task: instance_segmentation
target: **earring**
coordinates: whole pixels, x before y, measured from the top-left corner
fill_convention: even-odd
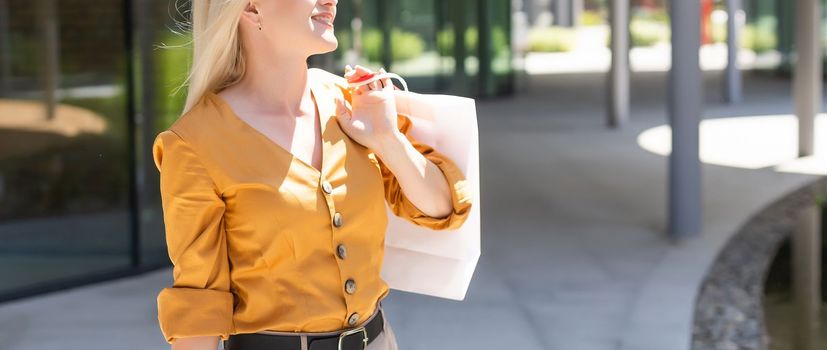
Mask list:
[[[259,18],[258,29],[261,30],[262,30],[261,20],[261,16],[259,13]]]

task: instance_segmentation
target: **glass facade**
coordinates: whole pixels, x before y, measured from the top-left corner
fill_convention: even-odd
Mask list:
[[[130,139],[130,112],[128,106],[128,50],[122,5],[116,1],[63,0],[54,1],[0,0],[0,154],[0,293],[7,295],[21,290],[131,268],[133,255],[132,161],[133,145]]]
[[[757,52],[773,50],[779,52],[780,60],[777,70],[788,73],[792,71],[792,67],[795,47],[794,43],[795,23],[795,2],[780,0],[745,0],[744,5],[747,16],[746,31],[743,40],[755,46]],[[827,13],[822,13],[823,38],[822,42],[827,44]],[[827,45],[824,46],[824,66],[827,70]]]
[[[183,81],[190,61],[187,30],[176,25],[188,18],[187,0],[110,1],[76,0],[0,0],[0,244],[0,301],[18,298],[168,266],[157,176],[149,148],[155,135],[176,120],[184,102],[185,89],[175,90]],[[335,52],[311,57],[310,65],[341,73],[345,64],[363,64],[373,68],[384,67],[405,77],[413,91],[451,93],[480,98],[507,94],[512,91],[509,36],[510,0],[416,1],[340,0],[336,28],[340,46]]]
[[[401,0],[393,1],[371,0],[355,0],[350,1],[340,1],[335,25],[339,46],[335,53],[311,57],[313,65],[335,72],[341,72],[346,64],[361,64],[373,68],[383,67],[400,75],[408,82],[411,90],[422,92],[440,92],[481,98],[513,93],[510,38],[511,0],[465,0],[443,1]]]

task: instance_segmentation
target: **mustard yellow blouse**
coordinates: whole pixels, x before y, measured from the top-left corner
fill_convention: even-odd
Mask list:
[[[441,169],[450,184],[453,212],[442,218],[426,216],[407,199],[395,177],[372,151],[348,137],[337,124],[335,98],[351,99],[345,78],[312,67],[308,72],[308,81],[319,113],[323,143],[323,163],[321,171],[301,160],[238,117],[221,97],[210,91],[196,105],[155,138],[152,149],[155,164],[160,172],[160,188],[168,251],[173,267],[173,285],[160,291],[157,297],[159,326],[168,344],[178,337],[219,335],[225,341],[230,334],[255,332],[262,330],[312,332],[325,332],[358,326],[374,312],[378,302],[390,292],[388,286],[380,277],[387,220],[386,202],[395,214],[416,224],[439,230],[456,228],[464,222],[470,212],[471,196],[464,176],[455,163],[429,146],[418,142],[409,135],[410,119],[398,114],[399,128],[422,154]]]

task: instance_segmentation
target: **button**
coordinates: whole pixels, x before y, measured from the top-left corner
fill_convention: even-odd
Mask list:
[[[344,245],[345,244],[339,244],[337,247],[337,254],[339,258],[344,259],[346,258],[346,249]]]
[[[354,312],[355,313],[351,314],[348,320],[349,325],[353,326],[356,325],[360,316],[359,314]]]
[[[336,212],[333,217],[333,222],[334,226],[339,227],[343,226],[342,225],[342,217],[341,213],[337,212]]]
[[[347,293],[350,294],[354,294],[356,289],[356,284],[354,280],[352,279],[348,279],[345,284],[345,288]]]
[[[322,188],[325,193],[330,194],[332,193],[332,185],[327,181],[323,181],[322,184]]]

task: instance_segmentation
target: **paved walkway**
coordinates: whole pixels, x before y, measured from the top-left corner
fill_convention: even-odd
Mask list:
[[[456,302],[393,291],[385,304],[402,350],[460,349],[581,350],[631,349],[688,349],[696,287],[719,248],[749,215],[784,193],[814,178],[810,175],[779,172],[771,168],[743,169],[714,165],[703,166],[704,232],[700,239],[674,244],[665,235],[667,158],[641,149],[636,138],[644,130],[666,123],[665,74],[651,73],[634,76],[632,121],[619,131],[604,128],[602,75],[561,75],[529,78],[527,91],[514,98],[479,102],[482,168],[483,252],[466,301]],[[26,350],[31,349],[167,349],[157,327],[155,301],[158,290],[170,283],[171,270],[165,269],[154,273],[7,304],[0,307],[0,349]],[[720,104],[716,76],[707,78],[708,104],[707,117],[791,113],[789,82],[782,79],[748,77],[746,102],[733,107]]]

